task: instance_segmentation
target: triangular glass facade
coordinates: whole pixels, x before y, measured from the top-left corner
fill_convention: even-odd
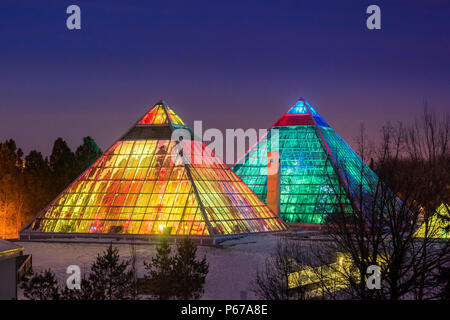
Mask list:
[[[145,235],[160,234],[206,236],[217,236],[247,233],[285,230],[285,226],[249,188],[224,164],[209,151],[202,142],[194,140],[178,142],[171,140],[171,135],[175,127],[184,125],[182,120],[162,101],[152,109],[132,128],[56,199],[22,232],[49,233],[72,233],[141,234]],[[188,146],[192,147],[192,155],[204,155],[200,163],[183,161],[184,154],[174,150],[180,146],[184,148]]]
[[[358,186],[363,182],[363,190],[368,191],[378,183],[378,179],[353,150],[348,146],[310,105],[306,100],[300,99],[295,105],[291,107],[253,147],[231,168],[262,200],[266,202],[267,188],[267,152],[278,152],[280,164],[280,216],[283,221],[290,223],[323,223],[327,214],[332,213],[338,203],[343,207],[359,205],[351,194],[358,194]],[[275,134],[276,129],[278,137],[278,145],[273,148],[271,136]]]

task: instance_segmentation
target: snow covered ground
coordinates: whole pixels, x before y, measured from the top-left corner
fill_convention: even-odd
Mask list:
[[[257,269],[263,267],[265,259],[274,252],[278,241],[284,236],[280,234],[257,234],[246,236],[238,239],[225,241],[218,246],[198,246],[198,257],[206,256],[210,266],[204,289],[206,290],[202,299],[234,299],[239,300],[245,297],[252,299],[256,298],[250,288],[252,279],[254,280]],[[33,242],[16,242],[25,247],[25,254],[32,254],[33,266],[33,271],[39,271],[50,268],[56,275],[60,283],[65,283],[67,277],[66,270],[69,265],[78,265],[82,272],[88,272],[91,264],[97,255],[105,250],[109,244],[105,243],[65,243]],[[138,276],[143,277],[145,272],[143,261],[149,261],[155,253],[155,244],[136,244]],[[131,244],[118,243],[113,245],[118,247],[122,258],[129,259],[131,255]],[[19,292],[19,300],[23,294]]]

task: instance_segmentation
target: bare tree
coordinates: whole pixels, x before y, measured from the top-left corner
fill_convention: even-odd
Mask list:
[[[256,277],[252,284],[251,289],[257,297],[266,300],[301,300],[305,299],[305,293],[300,286],[300,282],[297,280],[291,280],[290,275],[302,269],[303,265],[302,261],[299,260],[299,247],[293,242],[285,239],[278,242],[274,255],[267,258],[262,269],[257,271]]]
[[[400,123],[396,126],[387,125],[383,130],[383,139],[380,147],[376,153],[376,162],[375,169],[379,178],[362,162],[351,161],[348,157],[339,159],[339,155],[335,155],[339,166],[347,169],[342,172],[358,171],[357,178],[337,172],[329,179],[341,179],[343,183],[334,189],[337,200],[332,212],[328,214],[326,226],[330,239],[330,250],[344,254],[348,268],[341,268],[337,266],[332,271],[347,281],[348,287],[341,290],[354,299],[435,299],[443,284],[437,280],[439,268],[450,264],[449,244],[438,239],[430,232],[425,232],[424,238],[415,237],[419,223],[424,223],[426,230],[430,230],[430,218],[440,203],[448,201],[449,167],[449,151],[450,123],[448,115],[439,119],[425,107],[423,117],[412,126],[406,127]],[[381,289],[372,291],[366,286],[367,268],[371,265],[378,265],[381,271]],[[359,153],[364,161],[367,157],[367,150],[364,146],[364,135],[361,135]]]

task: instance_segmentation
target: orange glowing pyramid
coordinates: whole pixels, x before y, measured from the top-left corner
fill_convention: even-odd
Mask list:
[[[157,104],[111,147],[88,169],[51,203],[27,226],[20,233],[21,238],[36,238],[51,234],[70,236],[75,235],[110,234],[147,235],[165,234],[214,237],[248,233],[278,231],[286,230],[284,224],[243,182],[200,141],[195,139],[179,141],[171,139],[174,131],[178,129],[190,130],[168,105],[162,101]],[[192,147],[191,156],[203,155],[201,163],[186,160],[185,153],[174,151],[182,145]]]

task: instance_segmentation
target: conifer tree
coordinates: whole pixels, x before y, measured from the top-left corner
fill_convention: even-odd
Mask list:
[[[55,196],[65,188],[76,178],[78,171],[76,167],[75,156],[66,142],[62,138],[58,138],[55,142],[50,157],[49,163],[52,175],[53,187],[53,192]]]
[[[103,153],[94,140],[94,139],[89,136],[83,137],[83,144],[78,147],[75,152],[75,158],[78,168],[79,174],[80,174],[95,162]]]
[[[129,270],[130,261],[126,260],[120,261],[119,251],[110,244],[107,250],[101,255],[99,254],[91,267],[91,270],[87,280],[82,283],[83,296],[92,300],[117,300],[130,299],[134,297],[133,271]]]
[[[175,255],[171,256],[171,247],[165,237],[156,248],[157,253],[150,263],[144,263],[147,273],[146,278],[150,293],[155,298],[161,300],[178,299],[185,300],[199,299],[203,293],[203,287],[209,267],[205,257],[200,261],[196,259],[197,247],[190,239],[184,239],[178,247]]]
[[[177,248],[177,254],[174,259],[173,273],[174,271],[175,298],[182,300],[189,300],[198,299],[204,294],[203,286],[205,282],[205,279],[209,269],[209,265],[206,260],[205,255],[202,260],[196,260],[197,247],[192,240],[185,238]]]
[[[156,256],[152,258],[150,263],[144,262],[145,268],[147,271],[145,278],[150,288],[150,293],[155,299],[162,300],[166,300],[171,299],[174,295],[174,278],[173,273],[174,260],[171,256],[171,249],[167,239],[163,238],[156,249]]]
[[[25,278],[21,284],[21,287],[24,291],[24,296],[31,300],[59,300],[61,297],[59,290],[58,283],[54,275],[50,269],[49,269],[37,274],[32,274],[30,278]]]

